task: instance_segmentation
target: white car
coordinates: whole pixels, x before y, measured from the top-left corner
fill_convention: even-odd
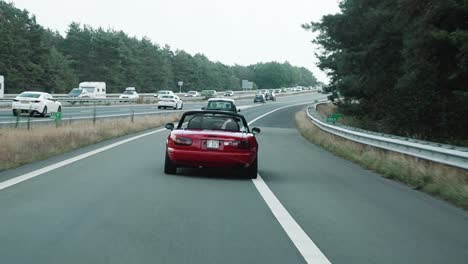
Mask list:
[[[226,90],[228,91],[225,91],[224,96],[234,96],[234,92],[230,90]]]
[[[183,109],[183,102],[178,96],[173,94],[174,95],[161,95],[159,98],[158,105],[158,109],[165,108],[163,109],[172,108],[175,110],[179,109]]]
[[[196,91],[190,91],[184,95],[186,96],[184,97],[199,97],[200,95],[200,93]]]
[[[138,93],[134,90],[132,90],[126,89],[123,94],[122,93],[119,97],[119,99],[138,99],[139,97]]]
[[[53,98],[49,93],[41,92],[24,92],[13,99],[12,106],[13,115],[17,115],[21,113],[27,113],[31,116],[38,114],[44,117],[48,116],[51,113],[61,112],[62,107],[60,102]]]
[[[156,95],[155,93],[155,97],[157,97],[159,99],[163,98],[162,97],[162,96],[167,95],[175,95],[173,91],[167,90],[163,90],[159,91]]]

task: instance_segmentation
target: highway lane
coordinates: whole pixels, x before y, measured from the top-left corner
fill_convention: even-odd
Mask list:
[[[1,263],[306,263],[275,218],[250,180],[243,179],[231,173],[213,170],[199,170],[185,169],[175,176],[163,175],[164,142],[168,132],[161,132],[128,143],[60,168],[0,191],[0,205],[2,224],[0,228],[0,259]],[[465,263],[467,256],[467,213],[402,185],[382,178],[347,161],[336,157],[304,140],[295,129],[294,113],[302,107],[290,107],[268,115],[252,124],[261,128],[259,173],[274,193],[303,229],[333,263]],[[2,181],[114,142],[110,141],[17,169],[0,173]],[[251,120],[288,103],[263,105],[243,111],[247,119]]]
[[[249,179],[238,178],[235,174],[212,171],[184,170],[177,176],[163,175],[164,143],[168,133],[164,131],[120,146],[50,172],[0,191],[0,207],[2,211],[2,224],[0,228],[0,258],[6,263],[305,263],[301,256],[275,219]],[[250,120],[276,108],[279,104],[266,104],[244,111],[245,116]],[[0,174],[0,179],[12,178],[27,171],[22,168]],[[29,165],[28,171],[47,165],[47,160],[39,165]],[[75,155],[69,154],[61,158],[54,158],[54,163]]]

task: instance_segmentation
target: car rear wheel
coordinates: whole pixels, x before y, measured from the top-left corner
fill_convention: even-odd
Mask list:
[[[62,109],[61,110],[61,106],[59,106],[57,112],[61,113]]]
[[[180,107],[180,110],[184,109],[183,108],[183,102]]]
[[[15,108],[13,111],[12,109],[13,115],[13,116],[17,116],[18,114],[18,112]]]
[[[177,168],[172,162],[169,157],[168,153],[166,152],[165,158],[164,173],[167,174],[176,174],[177,170]]]
[[[44,108],[41,114],[42,117],[46,117],[47,115],[47,106],[44,106]]]
[[[250,166],[245,169],[244,173],[247,178],[256,179],[258,175],[258,158],[255,159],[255,160]]]

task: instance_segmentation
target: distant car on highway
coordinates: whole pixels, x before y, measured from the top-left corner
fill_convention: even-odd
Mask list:
[[[262,95],[266,95],[268,91],[267,89],[261,89],[259,93],[264,94]]]
[[[207,106],[202,108],[202,110],[223,111],[240,112],[233,99],[221,98],[210,98],[208,101]]]
[[[190,111],[183,114],[176,128],[172,123],[166,124],[166,128],[171,130],[166,142],[166,150],[164,170],[165,174],[177,174],[177,168],[184,167],[190,167],[194,168],[207,167],[227,169],[239,169],[243,176],[250,178],[257,178],[258,160],[258,144],[254,134],[260,133],[260,128],[255,128],[249,129],[247,122],[243,116],[232,112],[206,111]]]
[[[43,117],[47,117],[50,113],[61,112],[62,107],[61,103],[52,97],[49,93],[28,91],[22,93],[13,99],[12,106],[12,110],[14,117],[21,113],[27,113],[31,116],[38,114]]]
[[[186,96],[184,97],[199,97],[200,95],[200,93],[196,91],[190,91],[184,95]]]
[[[282,90],[280,89],[275,89],[275,91],[274,89],[275,93],[278,93],[276,94],[281,93]]]
[[[264,103],[266,102],[266,99],[264,94],[259,93],[255,95],[253,102],[255,103],[259,102]]]
[[[217,92],[214,90],[202,90],[201,95],[202,96],[206,99],[212,98],[216,96]]]
[[[175,110],[179,109],[183,109],[183,102],[177,95],[173,94],[169,94],[165,95],[161,95],[157,103],[158,107],[158,109],[165,108],[163,109],[171,108]]]
[[[265,99],[268,100],[276,101],[276,95],[274,90],[272,89],[270,89],[270,91],[269,89],[265,95]]]
[[[135,87],[127,87],[124,92],[124,93],[119,96],[119,99],[138,99],[139,97],[138,93],[136,91]]]
[[[226,90],[228,91],[225,91],[224,96],[225,96],[229,97],[234,95],[234,92],[230,90]]]
[[[88,90],[78,88],[74,88],[69,92],[68,97],[77,98],[90,98],[90,96],[87,91]]]
[[[156,98],[161,99],[162,96],[167,95],[175,95],[173,91],[167,90],[159,90],[161,91],[157,91],[159,92],[153,96],[158,97]]]

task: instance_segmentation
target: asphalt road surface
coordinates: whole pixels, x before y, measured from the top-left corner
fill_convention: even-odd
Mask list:
[[[250,125],[260,127],[259,179],[251,181],[229,171],[183,169],[176,176],[163,174],[164,146],[168,131],[154,132],[63,166],[61,162],[122,141],[135,135],[105,142],[0,174],[0,263],[201,263],[279,263],[328,263],[362,264],[374,263],[468,263],[468,216],[467,212],[359,167],[350,162],[337,157],[309,143],[300,136],[295,127],[294,114],[305,106],[292,106],[270,112],[278,108],[302,102],[298,100],[264,105],[242,111],[248,121],[264,116]],[[261,193],[258,185],[264,182],[292,218],[277,214],[279,205],[271,205],[271,198]],[[38,176],[27,180],[17,177],[35,171]],[[20,179],[17,184],[6,187],[5,183]],[[40,172],[36,171],[50,165],[56,166]],[[297,228],[308,238],[302,240]],[[318,248],[309,248],[308,239]]]

